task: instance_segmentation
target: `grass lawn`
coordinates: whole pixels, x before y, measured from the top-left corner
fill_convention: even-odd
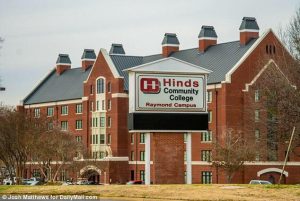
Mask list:
[[[141,185],[130,186],[126,185],[92,186],[81,186],[75,185],[73,186],[0,186],[0,194],[19,194],[52,195],[95,195],[101,198],[110,198],[124,200],[143,200],[147,201],[156,200],[217,200],[235,200],[264,201],[268,200],[273,201],[277,200],[300,201],[300,185],[153,185],[149,186]]]

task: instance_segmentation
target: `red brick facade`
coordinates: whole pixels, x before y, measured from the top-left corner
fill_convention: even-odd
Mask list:
[[[83,97],[74,103],[72,101],[65,104],[55,105],[54,119],[59,125],[61,121],[68,121],[68,130],[76,136],[81,136],[87,148],[91,150],[92,116],[96,106],[96,82],[98,78],[105,78],[105,104],[103,112],[106,118],[105,135],[106,143],[111,149],[113,157],[128,157],[129,161],[115,161],[110,163],[105,180],[114,183],[125,183],[126,181],[143,179],[144,173],[144,156],[145,146],[140,133],[129,133],[127,126],[128,106],[128,92],[124,90],[124,78],[115,75],[107,59],[104,51],[100,51],[88,78],[83,84]],[[223,82],[209,85],[208,90],[211,95],[211,100],[208,104],[208,110],[212,115],[212,120],[208,125],[213,137],[217,142],[228,128],[247,131],[250,120],[246,114],[249,96],[253,96],[253,90],[245,91],[246,84],[250,83],[260,71],[262,67],[257,63],[267,57],[276,60],[276,55],[270,55],[266,53],[266,46],[270,44],[275,45],[277,53],[285,51],[273,32],[269,32],[261,41],[257,42],[257,46],[248,51],[246,57],[241,59],[240,65],[230,74],[230,79]],[[151,138],[151,180],[154,184],[167,183],[184,183],[185,175],[184,157],[185,147],[183,133],[152,133]],[[211,166],[210,162],[202,161],[202,151],[213,151],[212,140],[202,140],[202,133],[192,133],[192,183],[205,183],[204,178],[214,183],[226,183],[224,171]],[[252,179],[263,179],[267,180],[272,176],[278,182],[278,172],[267,172],[258,176],[259,171],[269,168],[282,168],[282,162],[284,158],[284,152],[280,148],[278,161],[269,162],[265,159],[256,163],[246,164],[242,170],[235,174],[233,183],[248,183]],[[285,183],[300,183],[300,158],[292,154],[290,158],[290,162],[285,169],[290,175],[284,178]],[[244,45],[252,38],[257,38],[259,33],[247,32],[240,32],[240,43]],[[215,40],[199,40],[199,50],[204,51],[208,46],[217,44]],[[47,106],[30,106],[30,108],[25,105],[25,109],[28,114],[33,114],[34,108],[41,108],[41,114],[47,114]],[[171,52],[178,51],[180,47],[172,47],[164,46],[162,56],[167,57]],[[81,130],[75,129],[75,120],[82,120],[83,125]],[[61,115],[61,109],[62,105],[68,105],[68,115]],[[83,110],[81,114],[76,114],[76,104],[83,104]],[[86,61],[82,63],[84,70],[93,63]],[[59,66],[57,71],[60,75],[66,68]],[[102,174],[100,181],[104,182]]]

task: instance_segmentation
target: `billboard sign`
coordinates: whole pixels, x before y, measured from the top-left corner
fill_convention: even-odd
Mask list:
[[[135,111],[156,111],[177,112],[206,112],[206,104],[205,100],[206,90],[206,75],[191,75],[161,74],[157,73],[153,74],[137,73],[135,75]]]

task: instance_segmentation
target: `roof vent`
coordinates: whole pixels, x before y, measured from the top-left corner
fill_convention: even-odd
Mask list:
[[[68,54],[59,54],[56,62],[56,72],[59,76],[60,75],[65,71],[66,71],[66,70],[71,68],[71,61]]]
[[[178,51],[179,51],[179,46],[180,44],[176,34],[174,33],[165,33],[162,43],[162,54],[164,57],[168,57],[171,53]]]
[[[92,49],[84,49],[84,51],[81,58],[82,60],[82,68],[84,71],[88,69],[89,67],[93,66],[94,63],[96,59],[96,55],[94,50]]]
[[[111,46],[111,48],[109,52],[110,55],[114,54],[121,55],[125,55],[125,52],[122,44],[114,44],[114,42]]]
[[[259,36],[259,27],[256,21],[256,18],[252,17],[243,17],[242,22],[239,29],[240,31],[240,43],[241,45],[245,45],[253,38],[258,38]]]
[[[96,59],[96,55],[94,50],[92,49],[84,49],[84,51],[82,55],[81,59],[94,60]]]
[[[202,25],[201,30],[198,36],[199,45],[198,46],[199,52],[205,52],[206,49],[211,46],[217,44],[217,35],[215,31],[213,26]]]

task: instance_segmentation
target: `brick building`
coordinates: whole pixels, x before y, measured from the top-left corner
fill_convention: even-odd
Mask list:
[[[38,117],[42,114],[52,117],[62,130],[67,130],[73,133],[76,139],[83,142],[97,161],[110,160],[111,164],[105,174],[95,166],[91,167],[83,167],[79,174],[83,174],[85,170],[93,170],[100,180],[105,183],[109,182],[114,183],[145,178],[145,133],[129,133],[127,125],[128,115],[128,75],[126,69],[166,58],[175,58],[204,68],[212,71],[208,78],[207,95],[209,119],[209,130],[205,132],[192,134],[192,183],[226,183],[224,172],[211,165],[210,158],[213,151],[212,139],[219,140],[228,128],[244,130],[249,120],[249,116],[245,116],[248,97],[257,96],[257,92],[253,86],[256,81],[265,69],[276,64],[278,54],[286,50],[271,29],[259,36],[259,28],[255,18],[244,17],[239,29],[239,40],[222,43],[217,43],[217,35],[213,26],[202,26],[198,38],[198,47],[189,49],[181,50],[179,41],[176,34],[165,33],[162,43],[162,51],[156,55],[144,56],[127,56],[121,44],[112,44],[109,54],[105,49],[101,49],[97,56],[93,50],[85,49],[82,56],[82,66],[78,68],[71,68],[71,60],[67,54],[59,54],[55,67],[24,100],[22,105],[28,114]],[[177,133],[157,133],[151,135],[151,182],[156,183],[184,183],[185,175],[185,135]],[[277,182],[284,160],[284,149],[279,146],[276,150],[276,158],[269,160],[265,158],[258,158],[254,161],[245,163],[245,167],[234,176],[233,183],[247,183],[252,179],[273,179]],[[290,160],[287,164],[284,174],[284,182],[289,183],[300,183],[300,157],[291,152]],[[248,133],[249,139],[254,139],[257,133],[256,125],[253,125],[253,133]],[[266,58],[269,60],[260,67],[257,62]],[[253,118],[258,115],[259,110],[253,110]],[[174,167],[171,163],[183,165]],[[96,179],[94,174],[90,179]]]

